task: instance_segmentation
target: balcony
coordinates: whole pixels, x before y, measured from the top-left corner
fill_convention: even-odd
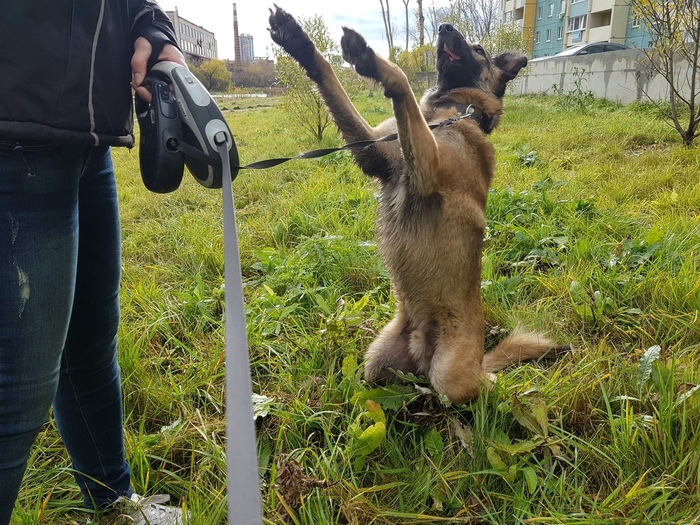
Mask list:
[[[588,42],[601,42],[608,41],[611,36],[611,26],[609,25],[592,28],[588,28]]]
[[[595,13],[603,11],[610,11],[614,8],[615,4],[615,0],[590,0],[590,13]]]

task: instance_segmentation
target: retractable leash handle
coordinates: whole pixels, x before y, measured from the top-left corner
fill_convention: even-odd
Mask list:
[[[166,80],[174,87],[175,99],[182,124],[182,138],[178,149],[185,154],[185,164],[196,180],[205,187],[217,189],[222,187],[223,168],[214,137],[220,132],[226,132],[226,147],[230,166],[238,166],[238,156],[233,137],[222,113],[209,93],[192,72],[182,65],[172,62],[164,61],[156,63],[149,72],[150,76]],[[237,174],[237,169],[232,178]]]
[[[167,193],[176,190],[180,185],[184,171],[185,159],[184,153],[179,150],[178,145],[182,140],[182,126],[175,100],[167,83],[163,81],[152,81],[151,86],[152,100],[150,104],[136,95],[135,106],[140,132],[139,158],[142,180],[148,190],[158,193]]]

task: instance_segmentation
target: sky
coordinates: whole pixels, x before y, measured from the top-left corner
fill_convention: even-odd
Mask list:
[[[308,19],[318,15],[322,17],[332,36],[338,44],[342,33],[342,25],[356,30],[363,35],[371,47],[382,56],[389,56],[379,0],[353,0],[349,1],[327,0],[236,0],[239,34],[251,34],[254,39],[254,56],[273,58],[273,45],[267,30],[268,26],[269,10],[275,3],[295,17]],[[180,16],[214,33],[217,41],[219,59],[234,59],[233,16],[233,1],[223,0],[157,0],[163,9],[170,11],[176,8]],[[405,12],[403,1],[392,0],[390,6],[393,23],[403,36]],[[436,5],[447,2],[435,1]],[[413,9],[413,1],[408,8]]]

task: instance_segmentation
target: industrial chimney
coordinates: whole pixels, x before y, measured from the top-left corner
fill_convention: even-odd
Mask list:
[[[241,61],[241,50],[239,34],[238,25],[237,11],[236,7],[236,3],[233,3],[233,19],[234,41],[234,45],[235,47],[234,52],[234,56],[235,62],[240,63]]]

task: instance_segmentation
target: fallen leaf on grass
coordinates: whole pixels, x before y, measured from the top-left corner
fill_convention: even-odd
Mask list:
[[[304,470],[300,463],[290,456],[286,454],[279,454],[277,460],[276,489],[285,502],[293,508],[299,508],[303,496],[308,493],[314,488],[325,488],[329,485],[327,480],[319,480],[305,474]]]

